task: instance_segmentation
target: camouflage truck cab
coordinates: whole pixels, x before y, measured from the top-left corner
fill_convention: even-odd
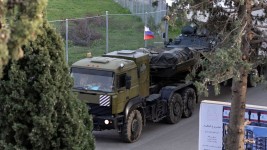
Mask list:
[[[88,105],[90,109],[90,113],[93,117],[94,126],[94,130],[115,129],[120,130],[124,123],[125,117],[129,111],[128,105],[132,105],[136,102],[129,102],[132,101],[141,101],[141,97],[149,95],[148,89],[149,79],[148,68],[149,70],[149,59],[147,54],[142,53],[138,53],[134,51],[122,50],[124,51],[118,51],[106,54],[104,57],[100,57],[86,58],[76,62],[72,65],[71,70],[71,74],[74,79],[74,85],[73,90],[78,93],[78,98],[83,101]]]

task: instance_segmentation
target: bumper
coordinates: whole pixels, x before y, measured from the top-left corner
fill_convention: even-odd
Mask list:
[[[95,131],[99,131],[109,129],[119,129],[123,124],[123,120],[124,116],[122,115],[120,115],[115,117],[109,116],[93,116],[93,120],[94,128]]]

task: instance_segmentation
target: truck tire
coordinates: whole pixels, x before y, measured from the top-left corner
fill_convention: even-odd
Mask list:
[[[140,138],[143,126],[142,117],[142,116],[139,110],[132,110],[129,114],[125,123],[125,124],[122,129],[121,136],[124,141],[128,143],[132,143],[136,141]]]
[[[259,76],[258,70],[256,69],[254,69],[253,72],[252,72],[248,75],[247,86],[250,87],[256,87],[257,85],[257,79]]]
[[[174,93],[168,103],[168,110],[166,118],[167,123],[173,124],[177,123],[181,120],[182,114],[182,98],[179,93]]]
[[[184,101],[183,117],[187,118],[191,116],[193,113],[194,109],[196,105],[196,94],[194,89],[192,88],[186,88],[182,93],[183,103]]]

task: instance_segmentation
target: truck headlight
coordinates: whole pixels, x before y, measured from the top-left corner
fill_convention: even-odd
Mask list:
[[[109,120],[104,120],[104,122],[107,126],[109,124]]]

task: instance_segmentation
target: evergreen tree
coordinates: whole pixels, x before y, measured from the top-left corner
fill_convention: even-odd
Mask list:
[[[23,52],[21,46],[29,40],[34,38],[38,31],[38,27],[42,24],[43,18],[43,11],[45,8],[48,0],[32,0],[28,1],[24,0],[1,0],[0,3],[0,79],[2,76],[2,72],[4,67],[8,62],[10,58],[16,60],[17,60],[23,56]]]
[[[201,83],[196,83],[201,90],[199,91],[207,90],[206,86],[209,81],[213,81],[213,83],[217,83],[216,89],[219,90],[218,82],[219,83],[218,78],[222,77],[230,71],[234,73],[232,88],[232,95],[230,119],[226,141],[226,150],[244,150],[244,131],[245,119],[244,121],[247,87],[247,82],[254,83],[248,74],[253,70],[253,65],[254,61],[262,42],[267,42],[267,37],[259,29],[259,22],[266,22],[267,14],[266,16],[267,4],[266,0],[259,1],[247,0],[185,0],[176,0],[173,11],[170,18],[175,18],[176,14],[183,14],[176,11],[181,11],[185,12],[185,10],[193,14],[192,19],[196,21],[198,14],[206,15],[208,18],[207,22],[201,24],[212,32],[209,33],[219,35],[221,39],[221,43],[218,43],[215,53],[211,54],[209,60],[205,60],[199,63],[205,70],[200,73],[199,76],[206,80]],[[252,15],[252,12],[261,9],[265,12],[262,16],[258,15]]]
[[[79,150],[84,149],[89,150],[95,148],[94,141],[92,134],[92,119],[89,115],[88,110],[82,102],[77,99],[71,90],[73,82],[70,76],[68,67],[64,59],[63,43],[59,36],[55,32],[48,23],[44,23],[40,29],[41,31],[35,41],[30,42],[27,46],[23,47],[25,54],[23,58],[17,61],[10,62],[4,71],[4,75],[0,83],[0,143],[0,149],[36,149],[40,150],[63,149],[75,149]]]

